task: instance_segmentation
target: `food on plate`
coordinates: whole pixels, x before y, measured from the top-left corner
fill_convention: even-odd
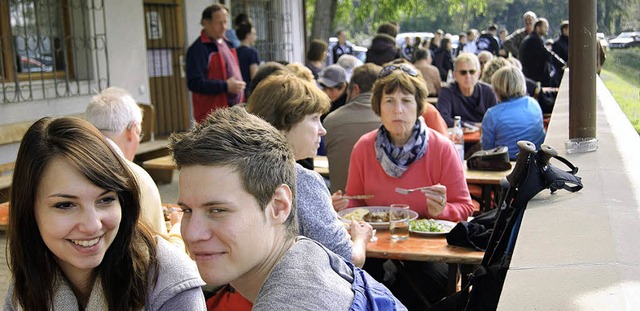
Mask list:
[[[369,213],[369,210],[362,208],[358,208],[342,216],[344,219],[349,220],[362,221],[364,216]]]
[[[370,223],[375,222],[389,222],[389,215],[388,211],[382,211],[378,212],[371,212],[364,215],[362,219],[365,221]]]
[[[412,220],[410,223],[410,231],[421,232],[443,232],[448,231],[452,229],[438,222],[433,219],[420,219],[418,220]]]
[[[361,208],[357,208],[352,211],[342,216],[342,218],[346,220],[365,221],[370,223],[374,223],[389,222],[389,216],[388,211],[370,211],[369,209]]]

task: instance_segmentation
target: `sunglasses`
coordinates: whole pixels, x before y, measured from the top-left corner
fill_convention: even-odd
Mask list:
[[[417,71],[413,68],[409,66],[401,65],[391,65],[384,67],[379,74],[378,78],[382,78],[387,76],[396,70],[401,70],[409,75],[413,77],[417,77],[418,75]]]
[[[474,70],[458,70],[459,73],[464,76],[464,75],[471,74],[469,75],[473,75],[478,71]]]

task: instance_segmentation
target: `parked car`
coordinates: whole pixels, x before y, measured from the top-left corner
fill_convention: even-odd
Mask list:
[[[640,32],[623,32],[615,38],[608,41],[610,49],[623,48],[627,48],[636,46],[640,46]]]
[[[417,37],[421,37],[422,41],[424,42],[425,40],[430,41],[434,36],[434,34],[430,32],[408,32],[404,33],[401,33],[397,35],[395,39],[398,46],[401,47],[405,44],[405,39],[407,36],[411,38],[412,42]]]
[[[601,45],[605,51],[609,50],[609,44],[605,37],[604,33],[597,33],[597,38],[599,41]]]

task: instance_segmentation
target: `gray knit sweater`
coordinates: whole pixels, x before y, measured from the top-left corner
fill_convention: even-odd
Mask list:
[[[304,237],[298,237],[298,241],[294,245],[281,259],[271,272],[259,292],[252,309],[253,311],[282,310],[286,311],[347,310],[351,307],[354,297],[354,293],[352,289],[353,273],[351,269],[340,257],[325,249],[317,243]]]
[[[307,169],[296,163],[297,183],[296,181],[297,191],[297,212],[299,224],[299,234],[317,241],[346,260],[351,262],[353,244],[343,223],[337,218],[337,214],[333,208],[331,196],[321,176],[316,172]]]

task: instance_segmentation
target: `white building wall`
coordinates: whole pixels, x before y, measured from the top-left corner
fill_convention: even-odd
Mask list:
[[[305,19],[304,14],[304,4],[302,0],[283,0],[291,2],[290,8],[291,8],[292,27],[293,49],[293,59],[289,60],[292,62],[298,62],[304,64],[305,62],[305,44],[304,23]]]
[[[121,87],[129,91],[138,102],[150,103],[148,70],[147,65],[147,56],[145,36],[145,21],[142,1],[120,0],[105,0],[106,20],[109,67],[111,86]]]
[[[137,101],[144,102],[150,102],[147,68],[146,47],[144,31],[143,5],[142,1],[118,0],[105,0],[105,6],[106,20],[104,24],[107,37],[110,84],[114,86],[122,87],[130,92]],[[63,98],[0,104],[0,127],[8,124],[31,121],[47,116],[58,116],[82,114],[91,97],[90,95],[83,95]],[[18,144],[0,145],[0,163],[14,162],[17,151]],[[91,88],[97,90],[97,85]]]
[[[185,51],[200,35],[202,27],[200,24],[202,12],[207,6],[217,3],[220,1],[212,0],[185,0],[184,5],[184,12],[185,32],[186,30],[185,39]]]
[[[106,19],[105,23],[107,39],[110,85],[121,87],[129,91],[138,102],[150,103],[149,82],[147,67],[143,2],[127,0],[104,0]],[[4,125],[22,122],[33,121],[46,116],[58,116],[82,114],[91,97],[90,95],[34,101],[0,104],[0,128]],[[291,24],[293,53],[287,61],[304,63],[304,31],[303,0],[280,0],[284,9],[291,10]],[[185,44],[185,49],[199,36],[201,28],[200,19],[202,10],[207,6],[219,2],[215,0],[184,0]],[[14,162],[17,151],[18,144],[0,145],[0,163]],[[97,90],[97,85],[91,88]]]

